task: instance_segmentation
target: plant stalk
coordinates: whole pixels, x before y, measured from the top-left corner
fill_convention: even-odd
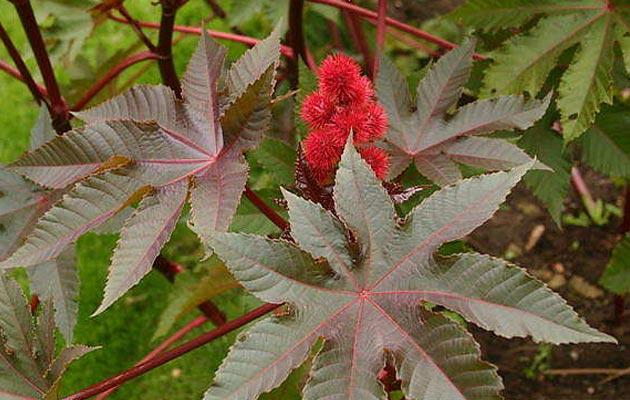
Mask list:
[[[124,4],[120,4],[118,7],[118,10],[123,17],[125,18],[136,34],[146,47],[152,52],[156,52],[157,50],[156,46],[152,42],[144,33],[141,27],[135,19],[129,14],[127,10],[124,6]]]
[[[12,0],[29,42],[43,79],[50,99],[50,111],[53,122],[53,126],[58,134],[63,133],[71,129],[69,121],[69,109],[67,103],[62,97],[46,47],[40,30],[34,15],[33,9],[29,0]]]
[[[378,72],[380,55],[383,54],[386,35],[387,31],[386,32],[387,27],[386,23],[387,13],[387,8],[388,4],[387,0],[378,0],[377,27],[376,40],[376,44],[377,48],[376,55],[373,62],[373,70],[372,75],[375,80]]]
[[[161,0],[162,11],[158,37],[158,43],[156,51],[160,58],[158,62],[159,68],[163,83],[174,91],[177,97],[181,99],[181,86],[176,72],[172,54],[172,45],[176,14],[178,5],[176,0]]]
[[[281,304],[265,304],[248,313],[229,322],[209,332],[203,334],[171,350],[162,353],[150,360],[128,369],[113,377],[109,378],[90,386],[63,399],[64,400],[84,400],[110,389],[119,386],[124,383],[173,360],[214,340],[231,332],[265,315],[281,306]]]
[[[0,70],[5,72],[12,77],[21,81],[27,84],[26,80],[19,71],[4,61],[0,60]],[[36,83],[36,87],[43,97],[47,97],[47,92],[46,88],[41,85]]]
[[[46,101],[33,78],[29,70],[16,47],[1,23],[0,24],[0,39],[3,43],[9,55],[13,61],[22,78],[23,82],[27,85],[36,102],[39,104]]]
[[[361,20],[355,15],[343,9],[342,13],[350,34],[357,50],[362,54],[367,70],[371,78],[373,70],[373,57],[371,52],[361,25]]]
[[[299,87],[299,61],[298,57],[300,57],[306,62],[303,29],[303,14],[304,0],[290,0],[289,7],[289,19],[288,17],[289,29],[287,35],[287,39],[288,43],[294,51],[295,57],[291,58],[287,61],[288,77],[290,85],[292,90],[297,90]]]
[[[246,186],[244,194],[261,212],[279,228],[284,232],[284,231],[288,230],[289,226],[288,222],[280,215],[274,210],[270,207],[254,192],[250,188]]]

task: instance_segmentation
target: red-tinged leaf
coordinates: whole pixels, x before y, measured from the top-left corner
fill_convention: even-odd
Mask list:
[[[228,354],[204,398],[208,400],[252,399],[278,386],[306,357],[318,338],[323,338],[324,346],[315,357],[312,370],[303,392],[304,399],[360,399],[383,400],[388,397],[379,381],[379,372],[391,359],[405,397],[420,400],[448,399],[459,400],[500,399],[501,382],[495,368],[481,360],[478,346],[460,325],[424,308],[423,301],[439,304],[458,312],[470,321],[504,336],[531,336],[535,339],[557,343],[601,341],[614,342],[613,338],[591,328],[557,295],[518,268],[503,261],[476,254],[463,254],[444,259],[434,255],[443,243],[463,237],[490,218],[533,162],[511,170],[468,179],[435,193],[414,209],[404,222],[400,223],[393,209],[392,201],[379,180],[350,143],[345,146],[334,189],[335,214],[314,203],[285,192],[289,208],[292,235],[295,243],[242,234],[220,233],[207,241],[244,287],[263,301],[274,303],[287,303],[288,313],[263,320],[241,335]],[[351,249],[356,245],[360,249],[357,257]]]
[[[118,244],[114,252],[102,302],[93,315],[97,315],[106,309],[131,288],[137,284],[150,270],[163,245],[168,241],[176,224],[187,197],[187,182],[179,182],[157,189],[155,193],[147,196],[142,200],[133,215],[128,219],[123,227]]]
[[[128,219],[113,259],[104,301],[98,312],[102,311],[134,285],[146,274],[179,218],[189,191],[194,228],[202,239],[217,231],[225,231],[234,217],[247,177],[247,168],[242,153],[257,143],[269,127],[271,112],[271,99],[275,84],[275,71],[280,55],[279,31],[275,29],[271,36],[252,48],[221,78],[225,49],[204,34],[183,78],[183,100],[177,99],[171,90],[162,86],[139,86],[89,110],[76,114],[88,123],[85,127],[68,132],[40,145],[12,165],[13,170],[46,187],[60,189],[74,185],[58,204],[43,216],[20,248],[0,264],[4,268],[35,265],[52,259],[82,234],[97,227],[138,201],[148,192],[153,192]],[[228,87],[219,87],[220,81]]]
[[[387,111],[390,126],[386,139],[391,157],[390,178],[398,177],[413,161],[420,173],[441,186],[451,184],[461,179],[461,174],[455,162],[460,162],[494,170],[508,169],[529,161],[529,156],[515,146],[505,141],[494,139],[497,143],[489,147],[479,146],[479,142],[464,142],[472,136],[485,135],[499,130],[526,129],[542,116],[547,108],[550,97],[542,101],[525,99],[521,96],[509,96],[475,102],[462,107],[451,116],[447,111],[455,106],[469,77],[474,49],[474,42],[469,41],[446,55],[432,66],[419,84],[414,106],[405,80],[392,62],[382,58],[377,83],[378,98]],[[541,163],[536,166],[544,168]]]

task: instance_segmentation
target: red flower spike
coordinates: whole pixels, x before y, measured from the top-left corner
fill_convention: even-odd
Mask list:
[[[343,151],[343,145],[339,145],[338,141],[331,139],[330,131],[324,128],[318,130],[312,131],[304,141],[304,154],[313,175],[320,184],[326,184],[331,177],[340,158]]]
[[[321,184],[329,184],[349,135],[352,131],[355,145],[367,145],[383,137],[386,132],[388,123],[385,111],[375,100],[372,84],[368,78],[361,75],[361,68],[354,60],[342,53],[325,58],[319,70],[319,90],[307,96],[302,105],[301,116],[307,123],[311,131],[304,142],[304,155],[314,177]],[[362,148],[360,152],[373,169],[379,178],[385,178],[389,165],[387,153],[381,149],[372,146]]]
[[[310,128],[314,129],[323,127],[325,124],[329,123],[335,112],[335,105],[317,90],[305,98],[302,105],[301,114],[302,118],[307,122]]]
[[[361,69],[357,62],[345,55],[341,54],[336,54],[326,58],[322,63],[319,72],[319,76],[321,92],[324,96],[339,105],[355,105],[362,104],[371,99],[374,94],[371,83],[366,77],[361,76]]]
[[[386,178],[389,167],[389,161],[388,154],[382,149],[372,146],[373,147],[360,148],[359,152],[362,158],[370,165],[372,169],[375,173],[378,178],[382,180]]]

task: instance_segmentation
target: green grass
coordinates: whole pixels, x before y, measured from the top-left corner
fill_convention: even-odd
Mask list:
[[[88,234],[79,240],[77,248],[77,266],[81,277],[79,317],[74,342],[101,347],[73,364],[63,381],[63,394],[69,394],[131,366],[158,344],[150,342],[160,314],[165,307],[171,286],[159,273],[153,272],[110,309],[97,317],[89,317],[100,302],[112,250],[117,237]],[[124,386],[109,398],[116,399],[200,399],[235,336],[229,335],[153,371]],[[37,107],[25,85],[0,71],[0,162],[7,163],[14,160],[28,148],[29,133],[37,115]],[[95,69],[97,60],[106,59],[119,50],[134,46],[137,40],[130,29],[111,21],[98,26],[81,52]],[[22,51],[27,49],[27,43],[10,2],[1,1],[0,6],[0,21]],[[204,1],[196,0],[188,3],[178,15],[178,24],[201,26],[202,20],[211,14]],[[216,302],[231,317],[238,316],[253,306],[251,297],[225,296]],[[130,1],[125,3],[130,12],[139,19],[159,21],[159,8],[150,5],[149,1]],[[196,37],[186,37],[176,44],[174,54],[178,71],[182,73],[196,43]],[[156,67],[152,64],[137,82],[159,83],[159,74]],[[65,90],[70,89],[70,72],[61,68],[56,69]],[[243,45],[229,44],[229,57],[233,59],[245,49]],[[197,240],[184,228],[179,228],[177,240]],[[141,64],[131,69],[121,77],[120,82],[146,67]],[[27,58],[27,62],[39,82],[33,58]],[[227,30],[221,21],[212,21],[210,27]],[[0,59],[11,62],[4,48],[0,48]],[[156,32],[147,31],[155,42]],[[176,327],[181,327],[186,321],[180,321]],[[202,330],[212,329],[208,323]],[[184,256],[181,261],[190,262]],[[187,320],[197,317],[192,314]]]

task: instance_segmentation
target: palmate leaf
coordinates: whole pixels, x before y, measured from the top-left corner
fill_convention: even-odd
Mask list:
[[[470,74],[475,43],[469,41],[441,58],[426,74],[418,86],[414,107],[407,83],[390,60],[383,58],[377,81],[377,89],[379,100],[387,110],[390,126],[386,139],[392,158],[390,177],[398,176],[413,162],[420,173],[442,186],[453,183],[462,178],[456,161],[490,170],[507,169],[528,162],[531,158],[514,144],[500,139],[475,137],[501,130],[526,129],[543,115],[550,99],[526,101],[522,96],[511,96],[477,101],[462,107],[451,117],[446,112],[457,103]],[[546,168],[540,163],[538,168]]]
[[[97,227],[140,200],[139,208],[127,219],[113,256],[103,302],[96,313],[104,310],[149,272],[153,262],[174,228],[186,200],[190,201],[193,228],[203,240],[216,231],[226,231],[236,211],[249,172],[242,153],[259,142],[270,125],[271,103],[280,51],[279,33],[277,29],[270,36],[248,51],[229,68],[225,77],[221,76],[226,51],[204,33],[183,77],[183,100],[179,100],[171,90],[162,86],[139,86],[89,110],[76,114],[87,122],[86,126],[57,137],[26,154],[10,167],[44,187],[59,189],[72,186],[60,201],[40,219],[22,247],[0,264],[4,268],[32,265],[52,259],[82,234]]]
[[[213,384],[204,396],[206,400],[253,399],[279,385],[307,356],[311,347],[322,337],[325,345],[315,358],[310,378],[304,389],[304,399],[387,399],[377,375],[391,355],[406,397],[418,400],[450,399],[500,399],[501,382],[494,367],[480,360],[480,351],[472,337],[457,324],[424,308],[422,302],[437,304],[458,312],[469,321],[503,336],[532,336],[534,340],[556,343],[616,341],[588,326],[562,299],[522,270],[502,260],[479,254],[467,253],[444,258],[434,255],[440,244],[463,237],[489,219],[533,162],[514,169],[464,180],[435,193],[413,210],[404,223],[399,224],[389,195],[350,143],[343,153],[334,190],[336,216],[316,204],[285,192],[288,201],[293,243],[244,234],[222,233],[211,237],[209,244],[243,286],[263,301],[274,303],[288,303],[288,315],[269,318],[255,324],[238,339],[217,373]]]
[[[42,303],[42,309],[36,324],[30,313],[28,304],[17,283],[3,274],[0,278],[0,397],[4,399],[47,398],[58,398],[51,395],[58,390],[59,382],[66,368],[70,362],[95,349],[85,346],[79,345],[63,348],[55,359],[55,349],[53,313],[52,302],[48,301]]]
[[[524,90],[534,96],[538,93],[563,51],[579,45],[570,65],[562,75],[557,103],[563,125],[563,133],[566,142],[574,140],[590,127],[600,109],[602,103],[612,103],[612,71],[615,41],[619,42],[626,57],[629,49],[625,44],[630,25],[621,6],[623,0],[600,1],[596,0],[539,1],[523,0],[498,1],[494,0],[470,0],[452,14],[454,18],[481,30],[492,31],[520,26],[541,17],[534,27],[510,39],[490,57],[495,61],[487,70],[481,95],[508,94],[519,94]]]

